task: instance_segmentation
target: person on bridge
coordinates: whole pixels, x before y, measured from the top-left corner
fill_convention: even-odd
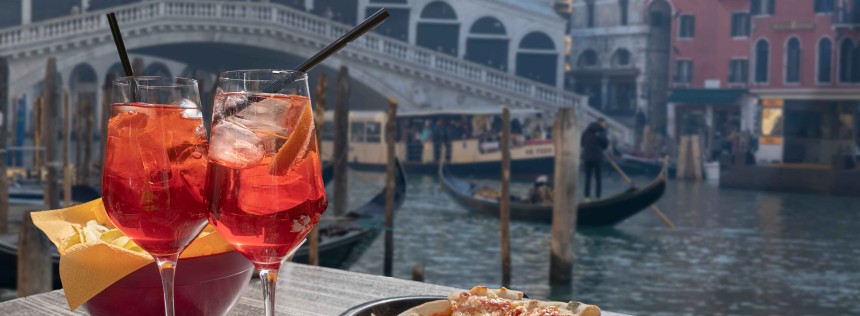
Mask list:
[[[590,198],[591,179],[593,175],[595,182],[595,197],[600,200],[602,187],[602,175],[601,170],[604,156],[604,152],[608,147],[609,143],[607,135],[607,124],[605,119],[601,118],[597,121],[590,124],[583,133],[581,139],[581,146],[583,150],[583,156],[586,180],[585,189],[585,198],[587,202]]]

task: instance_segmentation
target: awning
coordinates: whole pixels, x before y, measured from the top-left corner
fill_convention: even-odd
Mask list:
[[[674,89],[671,93],[668,102],[682,104],[713,105],[727,105],[736,104],[741,97],[749,91],[742,89]]]

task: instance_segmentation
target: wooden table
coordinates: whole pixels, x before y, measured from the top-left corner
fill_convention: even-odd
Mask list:
[[[297,264],[286,264],[279,275],[277,310],[279,315],[325,315],[336,316],[356,305],[369,301],[386,297],[416,295],[445,295],[456,289],[448,287],[379,276]],[[69,311],[62,289],[50,292],[0,303],[0,315],[19,315],[23,316],[48,315],[87,315],[82,308],[75,312]],[[262,296],[259,282],[254,280],[229,315],[264,315]],[[616,313],[603,312],[607,316],[624,316]]]

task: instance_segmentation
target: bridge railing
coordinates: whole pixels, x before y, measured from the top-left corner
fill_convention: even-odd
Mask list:
[[[519,77],[509,73],[376,34],[367,34],[352,45],[379,55],[392,63],[418,65],[452,78],[465,79],[476,86],[484,86],[493,93],[503,95],[542,108],[555,108],[563,106],[575,106],[588,122],[604,116],[611,126],[612,137],[627,144],[633,143],[633,135],[630,129],[587,105],[585,97],[555,87]],[[137,3],[112,9],[122,23],[130,25],[137,22],[144,22],[163,17],[178,17],[192,19],[210,19],[214,22],[231,20],[252,23],[265,23],[297,29],[314,36],[332,40],[347,32],[352,27],[278,4],[266,3],[204,1],[161,0]],[[107,29],[107,22],[103,11],[88,13],[17,27],[0,30],[0,52],[4,48],[48,41],[73,35]]]

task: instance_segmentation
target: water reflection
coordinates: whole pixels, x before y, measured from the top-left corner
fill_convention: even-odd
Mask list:
[[[657,217],[647,210],[611,229],[579,229],[576,237],[575,282],[570,287],[550,287],[548,283],[550,225],[512,221],[511,229],[512,243],[513,287],[525,291],[532,297],[565,300],[572,298],[597,304],[607,310],[637,314],[738,314],[835,315],[860,314],[860,274],[855,273],[860,264],[860,231],[854,227],[860,222],[860,199],[730,190],[722,190],[712,183],[669,182],[665,196],[658,205],[679,226],[673,230],[666,229]],[[410,175],[408,199],[395,217],[395,276],[408,279],[413,264],[424,263],[427,282],[466,288],[477,284],[494,285],[500,284],[499,221],[494,218],[472,214],[449,200],[433,177]],[[379,190],[385,176],[377,173],[351,172],[351,203],[360,204]],[[380,237],[350,269],[379,275],[382,271],[383,242]],[[605,180],[606,192],[620,192],[627,187],[620,178],[611,177]],[[513,183],[512,192],[526,194],[529,183]],[[638,184],[648,183],[649,178],[636,178]]]

